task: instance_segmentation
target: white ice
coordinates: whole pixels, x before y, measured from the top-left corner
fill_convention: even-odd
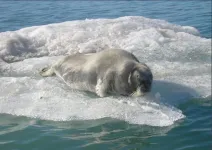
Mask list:
[[[9,31],[0,33],[0,113],[4,113],[38,118],[42,119],[59,121],[99,119],[100,118],[109,117],[127,121],[133,124],[144,124],[154,126],[166,126],[171,125],[176,121],[185,117],[181,111],[175,107],[189,98],[205,97],[211,95],[211,39],[207,39],[200,36],[198,30],[192,27],[175,25],[162,20],[150,19],[142,17],[130,16],[113,19],[89,19],[77,21],[72,21],[54,24],[24,28],[16,31]],[[101,51],[108,48],[120,48],[131,52],[137,56],[140,61],[148,64],[153,71],[154,79],[152,92],[143,97],[137,98],[130,98],[109,96],[105,98],[100,98],[89,93],[72,90],[59,79],[55,77],[43,78],[39,76],[38,71],[45,66],[47,66],[65,55],[76,53],[85,53]]]

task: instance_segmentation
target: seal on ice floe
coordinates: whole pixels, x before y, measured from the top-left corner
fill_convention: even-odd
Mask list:
[[[110,93],[115,94],[127,96],[139,96],[143,95],[151,90],[153,76],[149,67],[145,63],[140,63],[136,57],[131,53],[124,50],[114,49],[109,49],[97,53],[85,54],[77,54],[66,56],[60,60],[50,67],[44,68],[40,71],[40,75],[44,77],[56,75],[64,80],[67,85],[74,89],[82,90],[86,91],[95,92],[98,96],[103,97]]]

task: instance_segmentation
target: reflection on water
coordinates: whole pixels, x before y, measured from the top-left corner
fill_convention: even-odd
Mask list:
[[[57,139],[61,141],[69,141],[73,147],[81,149],[82,148],[90,148],[90,149],[98,147],[98,144],[103,144],[110,145],[116,149],[117,148],[126,147],[130,145],[138,145],[142,146],[147,144],[146,139],[156,136],[162,136],[166,134],[174,126],[164,127],[156,127],[133,125],[127,123],[127,122],[106,118],[97,120],[81,121],[59,122],[30,119],[25,117],[17,117],[9,115],[2,114],[0,118],[0,140],[4,139],[4,143],[11,143],[9,144],[21,143],[25,141],[32,144],[38,141],[42,140],[46,140],[50,143],[49,139],[53,139],[53,141]],[[10,141],[7,141],[8,137],[10,137]],[[18,132],[20,136],[17,137]]]

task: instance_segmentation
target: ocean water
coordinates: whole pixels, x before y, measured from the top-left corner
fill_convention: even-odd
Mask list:
[[[130,149],[137,150],[143,149],[147,150],[158,149],[168,150],[172,149],[177,150],[209,150],[212,146],[212,132],[211,67],[211,1],[123,1],[42,1],[21,1],[17,2],[11,1],[0,1],[0,122],[0,149],[6,150],[17,149],[23,150],[34,149],[120,149],[126,150]],[[108,48],[121,48],[131,52],[137,56],[140,61],[147,63],[153,71],[154,79],[152,91],[147,96],[136,98],[129,98],[112,96],[101,98],[89,93],[72,90],[59,79],[55,77],[43,78],[39,76],[38,71],[42,68],[51,64],[65,55],[73,54],[78,52],[85,53],[101,51]]]

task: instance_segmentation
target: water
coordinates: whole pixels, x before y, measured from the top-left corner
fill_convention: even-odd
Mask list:
[[[0,1],[0,32],[0,83],[0,149],[134,149],[201,149],[208,150],[212,147],[211,118],[212,111],[211,100],[211,1],[197,1],[175,2],[171,1],[155,2],[122,1],[118,2],[108,1],[103,2],[93,1],[87,1],[79,2],[75,1],[43,2],[8,2]],[[100,99],[94,95],[71,90],[56,78],[43,79],[37,73],[40,68],[53,62],[65,54],[70,54],[78,52],[95,52],[111,47],[122,48],[132,52],[141,60],[147,63],[152,69],[154,76],[154,82],[152,92],[147,96],[135,99],[131,99],[120,97],[109,97]]]

